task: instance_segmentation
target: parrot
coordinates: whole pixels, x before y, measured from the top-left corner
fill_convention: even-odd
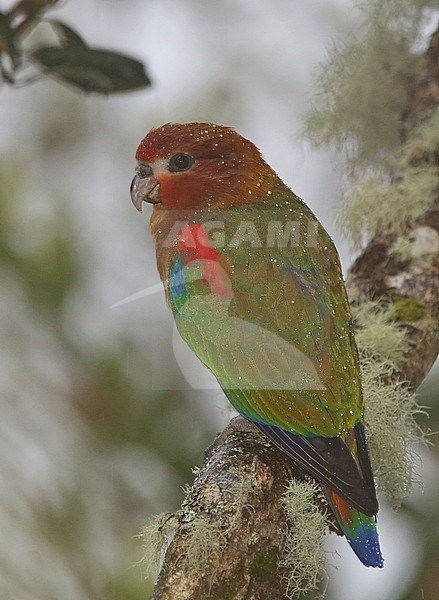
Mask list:
[[[264,159],[258,147],[230,127],[206,123],[168,123],[149,132],[139,144],[136,154],[137,164],[131,186],[131,200],[141,213],[144,201],[153,205],[149,225],[155,244],[157,268],[180,336],[205,366],[212,372],[233,407],[319,484],[344,536],[361,562],[368,567],[384,567],[376,524],[378,505],[363,421],[363,401],[358,351],[355,343],[352,319],[338,254],[332,239],[303,200],[296,196]]]

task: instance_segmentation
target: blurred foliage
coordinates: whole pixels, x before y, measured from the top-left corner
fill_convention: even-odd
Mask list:
[[[54,195],[50,200],[52,210],[44,225],[44,234],[39,243],[30,243],[41,227],[34,220],[30,232],[21,212],[23,191],[15,182],[16,170],[9,163],[0,175],[0,269],[5,295],[0,305],[1,323],[0,327],[2,364],[14,364],[10,384],[3,371],[2,384],[3,409],[0,436],[0,525],[3,533],[0,545],[0,598],[54,600],[61,597],[115,600],[145,600],[149,586],[139,565],[142,549],[138,535],[149,514],[161,509],[177,509],[182,499],[182,487],[191,477],[191,467],[201,461],[203,449],[212,441],[215,432],[184,392],[152,391],[144,377],[131,377],[126,368],[126,357],[131,352],[140,353],[129,338],[121,335],[114,347],[101,348],[76,337],[68,325],[68,305],[72,295],[84,288],[85,256],[78,251],[80,226],[68,209],[68,198],[63,200]],[[140,358],[141,363],[149,364],[147,334]],[[198,436],[187,435],[192,429],[182,423],[198,423]],[[9,292],[16,295],[16,301],[8,299]]]
[[[47,243],[36,253],[26,253],[17,248],[17,241],[21,237],[15,225],[13,215],[15,198],[11,191],[15,188],[8,172],[0,173],[0,179],[3,185],[0,189],[1,198],[0,205],[0,258],[2,266],[14,273],[24,285],[24,290],[34,309],[42,313],[49,313],[52,319],[57,319],[66,296],[76,283],[79,276],[79,264],[72,245],[73,235],[72,225],[66,216],[58,215],[52,224],[52,235],[47,239]]]
[[[32,63],[40,74],[47,74],[64,83],[69,84],[85,92],[92,92],[106,94],[133,90],[149,86],[151,82],[141,62],[117,52],[89,47],[81,36],[69,26],[59,21],[41,18],[41,13],[57,4],[57,0],[20,0],[6,13],[0,13],[0,79],[11,84],[31,82],[36,76],[31,74],[20,80],[21,72],[28,62]],[[23,43],[29,31],[42,23],[48,23],[58,35],[60,45],[39,46],[35,48],[26,49]]]

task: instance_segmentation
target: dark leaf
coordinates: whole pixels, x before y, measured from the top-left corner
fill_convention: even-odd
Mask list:
[[[44,47],[33,51],[32,56],[40,65],[44,71],[63,81],[71,84],[87,92],[110,93],[138,89],[150,85],[150,80],[146,74],[142,63],[129,57],[114,52],[78,46],[68,46],[64,47]]]
[[[87,47],[87,45],[80,35],[71,28],[63,23],[57,20],[46,20],[51,25],[58,35],[60,39],[61,45],[66,46]]]
[[[11,58],[15,66],[18,62],[18,55],[15,42],[14,34],[9,22],[9,20],[6,15],[0,12],[0,52],[6,52]]]

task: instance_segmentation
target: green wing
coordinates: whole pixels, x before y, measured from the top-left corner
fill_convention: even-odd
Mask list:
[[[192,270],[199,272],[201,259],[184,266],[185,278],[196,282],[188,285],[187,301],[173,309],[177,326],[183,338],[202,361],[213,372],[231,403],[247,418],[303,435],[343,436],[362,418],[362,404],[357,353],[353,337],[350,314],[337,253],[332,241],[311,212],[286,186],[267,201],[206,217],[200,221],[208,229],[207,221],[224,222],[225,241],[218,251],[220,257],[217,267],[230,279],[232,294],[224,296],[214,294],[205,281],[198,287]]]

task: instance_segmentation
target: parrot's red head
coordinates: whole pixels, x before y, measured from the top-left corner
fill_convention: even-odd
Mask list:
[[[138,164],[131,188],[132,200],[137,209],[141,210],[143,201],[154,203],[156,210],[167,209],[188,210],[195,209],[226,208],[251,201],[257,201],[268,194],[282,183],[269,165],[264,161],[258,149],[249,141],[237,134],[232,128],[204,123],[190,123],[188,124],[167,124],[149,132],[141,142],[137,150],[136,157]]]

